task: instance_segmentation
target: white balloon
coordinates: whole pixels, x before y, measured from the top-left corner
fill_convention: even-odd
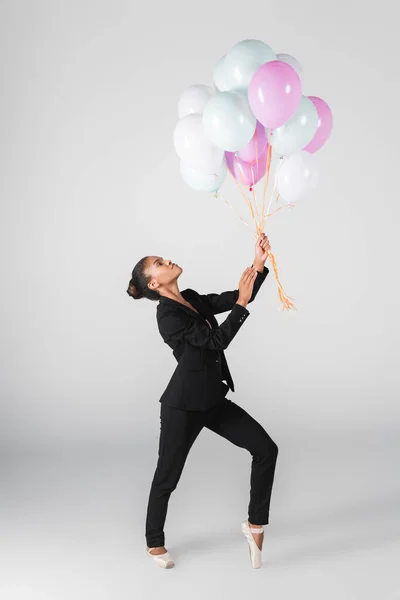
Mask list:
[[[303,150],[299,151],[285,158],[277,173],[277,188],[281,196],[287,203],[291,203],[295,202],[309,191],[315,188],[318,182],[318,175],[317,160],[315,155]]]
[[[227,54],[224,64],[224,68],[225,80],[231,90],[247,92],[250,81],[257,69],[263,64],[276,59],[276,55],[270,46],[259,40],[253,39],[246,39],[235,44]]]
[[[227,166],[225,160],[222,161],[220,168],[217,173],[210,174],[199,171],[181,160],[180,167],[181,174],[185,182],[193,189],[197,191],[210,192],[217,191],[222,185],[225,179],[227,172]]]
[[[173,134],[173,143],[178,156],[188,164],[195,168],[207,173],[214,173],[218,171],[224,156],[224,151],[220,148],[211,142],[209,138],[205,135],[203,124],[203,116],[200,114],[188,114],[177,122]]]
[[[277,59],[288,64],[293,67],[301,79],[303,74],[303,70],[300,64],[297,60],[296,58],[289,54],[284,53],[280,53],[276,55]]]
[[[282,157],[305,148],[313,138],[318,128],[318,112],[314,104],[308,97],[303,95],[301,99],[298,107],[294,115],[285,123],[281,126],[273,130],[271,140],[271,144],[274,151]]]
[[[195,84],[185,89],[180,96],[178,103],[178,113],[180,119],[187,115],[187,114],[202,113],[206,104],[212,96],[216,93],[214,88],[203,84]]]
[[[205,134],[213,143],[224,150],[233,152],[241,149],[252,139],[256,126],[256,119],[251,110],[245,93],[230,91],[228,92],[217,92],[215,96],[209,100],[203,112],[203,121]]]
[[[224,68],[226,55],[223,55],[219,60],[213,71],[213,80],[216,90],[221,91],[229,91],[229,86],[227,83],[226,76]]]

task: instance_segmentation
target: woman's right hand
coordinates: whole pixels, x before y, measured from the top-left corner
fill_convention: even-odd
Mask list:
[[[243,305],[247,305],[249,301],[252,294],[254,282],[257,275],[257,271],[255,267],[247,267],[243,273],[239,282],[239,295],[237,303]]]

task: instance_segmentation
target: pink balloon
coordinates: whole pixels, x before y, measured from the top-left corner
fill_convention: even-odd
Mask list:
[[[239,150],[237,154],[240,159],[248,163],[252,163],[259,157],[263,154],[267,144],[267,138],[264,126],[258,121],[257,121],[255,133],[249,143],[243,148]]]
[[[250,187],[257,183],[264,176],[266,169],[267,157],[268,143],[267,146],[259,157],[258,160],[251,163],[244,161],[237,157],[235,153],[231,152],[225,151],[225,155],[228,168],[235,179],[240,183],[248,187]]]
[[[318,125],[317,130],[313,138],[309,144],[302,149],[310,153],[314,153],[324,145],[328,138],[332,129],[333,123],[332,113],[330,107],[325,101],[318,97],[308,96],[315,106],[318,114]]]
[[[273,129],[281,126],[294,115],[302,97],[302,87],[300,78],[295,69],[283,61],[275,60],[263,64],[256,70],[250,81],[248,89],[248,100],[252,111],[256,118],[266,127]]]

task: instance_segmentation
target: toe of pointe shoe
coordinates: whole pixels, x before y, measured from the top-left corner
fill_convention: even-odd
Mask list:
[[[253,537],[252,532],[260,533],[263,531],[263,527],[257,528],[250,528],[247,521],[243,521],[241,524],[241,528],[247,540],[249,548],[250,559],[252,567],[257,569],[262,566],[262,550],[260,550]]]
[[[148,548],[150,549],[146,550],[147,554],[153,558],[158,566],[162,568],[166,568],[168,569],[174,567],[175,565],[174,559],[172,557],[169,552],[167,552],[163,554],[156,555],[151,553],[152,548]]]

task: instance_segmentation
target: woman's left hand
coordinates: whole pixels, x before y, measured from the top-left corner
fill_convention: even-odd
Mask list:
[[[255,260],[265,263],[266,259],[267,260],[270,249],[270,244],[268,238],[265,233],[261,233],[257,240],[255,248]]]

